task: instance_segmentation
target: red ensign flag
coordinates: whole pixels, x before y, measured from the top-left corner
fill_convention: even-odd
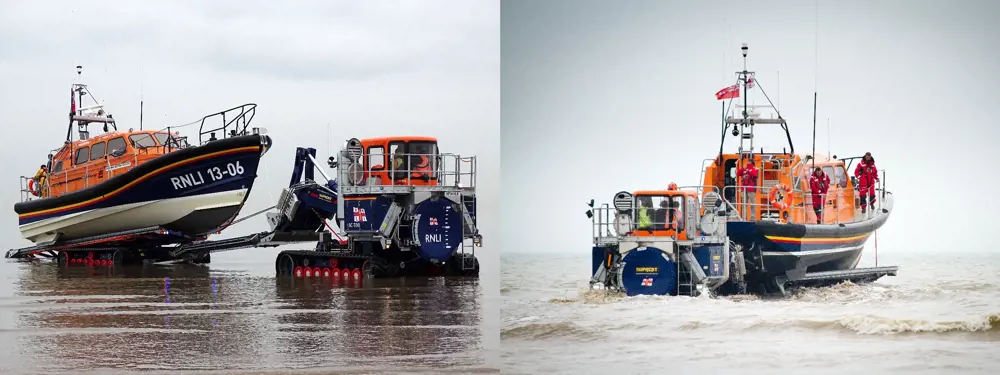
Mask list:
[[[738,84],[724,88],[720,90],[715,94],[718,100],[736,98],[740,96],[740,89]]]

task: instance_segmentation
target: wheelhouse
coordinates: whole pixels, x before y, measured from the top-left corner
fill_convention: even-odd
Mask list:
[[[783,153],[757,153],[752,154],[722,154],[705,168],[704,178],[705,192],[716,190],[721,191],[725,200],[732,203],[740,217],[745,221],[776,220],[788,223],[804,224],[817,222],[815,212],[812,208],[812,192],[809,180],[814,168],[820,168],[830,179],[830,187],[824,198],[824,223],[851,223],[855,217],[855,205],[859,203],[858,194],[842,160],[820,156],[815,160],[795,154]],[[745,181],[737,172],[746,167],[751,160],[758,172],[757,182]]]
[[[436,138],[412,136],[408,137],[388,137],[364,139],[360,141],[363,148],[362,166],[365,171],[364,175],[366,179],[377,179],[377,184],[392,185],[405,185],[424,186],[437,185],[441,166],[441,159]]]
[[[149,131],[108,132],[86,139],[67,142],[52,154],[48,164],[47,187],[43,191],[43,197],[58,196],[94,185],[126,172],[138,165],[167,153],[190,146],[185,137],[163,131]]]

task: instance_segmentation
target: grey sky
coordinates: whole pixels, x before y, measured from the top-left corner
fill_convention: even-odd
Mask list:
[[[502,68],[503,232],[508,239],[504,252],[587,252],[590,245],[591,223],[584,215],[587,199],[608,202],[616,191],[664,188],[672,180],[681,185],[696,185],[702,162],[719,151],[721,106],[712,94],[736,81],[733,72],[741,68],[740,42],[750,43],[749,66],[773,101],[779,96],[778,74],[780,70],[780,109],[790,123],[796,153],[811,149],[814,86],[819,85],[817,152],[826,152],[828,142],[834,155],[856,156],[871,150],[897,199],[894,214],[879,232],[881,251],[937,250],[956,251],[971,247],[989,248],[970,234],[991,231],[999,205],[988,191],[998,185],[993,141],[1000,133],[991,114],[1000,80],[996,67],[999,6],[988,1],[823,1],[819,6],[818,40],[819,76],[816,72],[816,11],[814,2],[697,2],[631,1],[624,3],[585,1],[503,2]],[[757,129],[758,139],[770,150],[786,146],[780,130]],[[727,150],[734,150],[734,137],[727,136]],[[826,129],[827,117],[832,124],[829,138]]]
[[[323,159],[350,138],[395,135],[428,135],[438,137],[443,152],[478,155],[481,226],[487,240],[499,238],[499,70],[499,2],[471,2],[309,1],[284,2],[252,1],[184,1],[162,2],[112,1],[0,1],[0,110],[9,143],[0,156],[8,164],[1,172],[7,187],[0,192],[10,202],[18,201],[17,176],[33,174],[49,150],[60,146],[66,134],[69,86],[75,78],[75,65],[84,65],[84,80],[124,128],[138,127],[140,97],[145,100],[144,127],[158,128],[192,122],[201,116],[248,102],[258,103],[255,125],[266,128],[275,141],[244,214],[268,207],[287,182],[295,146],[315,146]],[[18,237],[16,216],[11,208],[3,218],[0,230],[9,246],[27,244]],[[268,229],[262,216],[240,224],[226,234],[233,235]],[[196,129],[181,129],[188,135],[196,135]]]

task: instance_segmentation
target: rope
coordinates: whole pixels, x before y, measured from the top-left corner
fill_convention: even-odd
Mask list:
[[[218,232],[220,232],[225,229],[240,222],[263,213],[276,207],[276,205],[269,207],[249,215],[245,216],[242,218],[235,220],[224,227],[219,229]]]

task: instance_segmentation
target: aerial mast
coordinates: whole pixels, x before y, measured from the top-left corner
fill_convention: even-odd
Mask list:
[[[72,141],[72,135],[74,116],[76,115],[77,111],[82,105],[82,95],[79,88],[79,83],[78,83],[71,86],[71,111],[69,114],[69,123],[67,133],[66,142],[68,143]],[[77,77],[77,82],[79,82],[82,72],[82,65],[76,65]]]
[[[746,60],[748,49],[748,44],[743,41],[741,48],[744,65],[742,73],[742,79],[744,104],[742,113],[744,121],[743,126],[747,126],[749,117],[748,108],[748,81],[747,60]],[[750,152],[752,155],[753,149],[753,138],[750,139]],[[750,130],[751,137],[753,133],[752,124]],[[742,141],[740,153],[742,154]]]

